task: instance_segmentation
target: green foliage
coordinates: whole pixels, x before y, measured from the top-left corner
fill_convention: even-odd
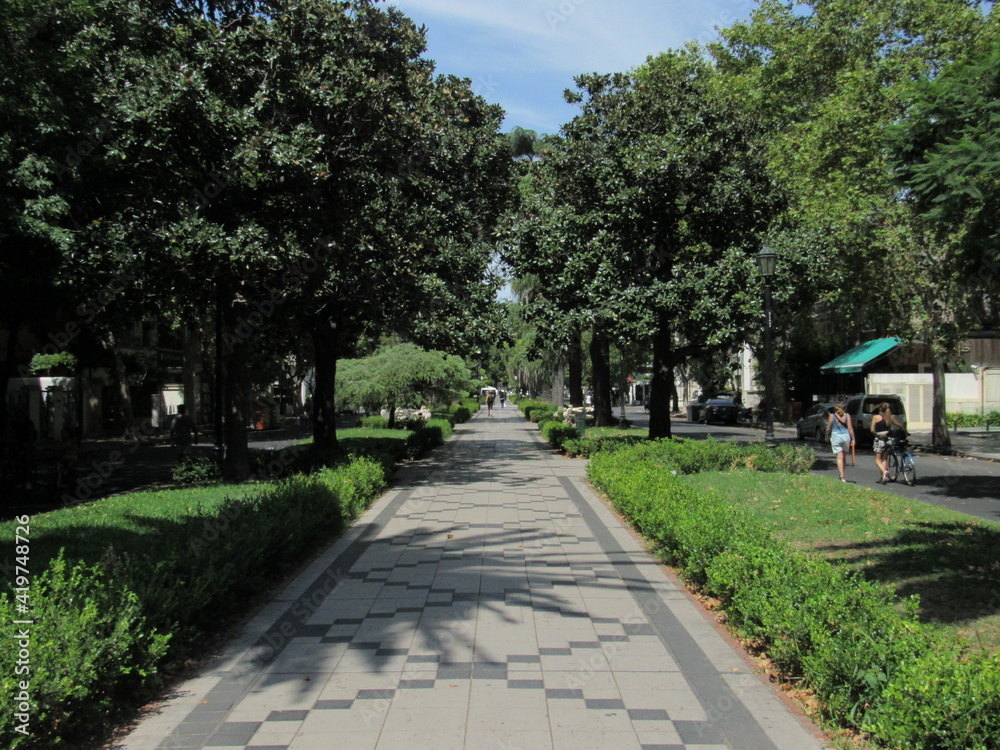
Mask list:
[[[0,716],[0,735],[5,747],[46,748],[61,746],[61,741],[83,742],[123,717],[123,709],[138,690],[144,687],[167,652],[170,637],[162,624],[154,625],[144,613],[145,605],[127,583],[110,575],[105,565],[68,564],[61,555],[32,581],[29,655],[31,674],[18,678],[14,665],[18,650],[15,620],[26,619],[17,615],[10,593],[0,593],[0,610],[3,614],[0,650],[0,693],[9,709]],[[31,684],[30,737],[24,737],[14,732],[13,708],[18,679],[26,679]]]
[[[987,422],[992,426],[1000,427],[1000,411],[994,410],[985,414],[958,412],[949,412],[947,415],[947,423],[950,429],[956,425],[961,428],[966,427],[985,427]]]
[[[538,424],[542,435],[556,450],[564,450],[564,445],[567,440],[577,439],[579,435],[575,426],[566,424],[558,420],[548,420]]]
[[[971,657],[961,654],[953,642],[918,624],[915,599],[898,604],[888,589],[775,540],[760,515],[740,501],[691,486],[675,474],[677,467],[744,463],[748,454],[733,453],[724,443],[695,451],[680,441],[651,441],[597,454],[590,461],[587,472],[595,485],[693,584],[722,603],[731,626],[770,657],[787,678],[803,678],[821,700],[823,713],[834,721],[870,732],[887,746],[921,750],[995,749],[1000,701],[1000,660],[996,654]],[[797,457],[788,462],[800,469]]]
[[[553,418],[559,408],[555,403],[526,399],[517,404],[527,419],[535,423],[547,418]]]
[[[391,410],[397,407],[416,407],[425,403],[450,402],[461,394],[468,380],[468,370],[461,358],[438,351],[428,351],[408,342],[384,347],[370,357],[352,360],[340,360],[337,370],[337,398],[341,404],[360,405],[375,411],[384,405]]]
[[[41,750],[79,741],[106,730],[112,718],[150,688],[155,671],[164,659],[179,659],[198,646],[206,633],[219,632],[241,615],[262,586],[279,579],[370,504],[386,486],[383,468],[375,461],[362,459],[306,477],[296,477],[264,488],[256,494],[191,508],[191,490],[159,493],[149,515],[135,526],[141,506],[134,501],[100,518],[104,538],[110,540],[98,562],[70,567],[57,557],[36,579],[33,592],[32,697],[39,703],[33,713],[32,738],[15,746]],[[44,540],[48,519],[75,518],[64,530],[86,534],[105,501],[96,501],[88,514],[68,509],[32,518],[33,539]],[[4,674],[0,698],[9,706],[13,703],[16,642],[6,636],[0,646],[0,666]],[[15,747],[11,712],[0,715],[0,743]],[[5,628],[12,627],[14,605],[9,593],[0,596]],[[44,558],[32,554],[40,566]]]
[[[173,481],[180,484],[206,484],[221,481],[221,469],[215,460],[205,457],[190,457],[186,456],[179,462],[172,475]]]
[[[70,372],[75,371],[77,364],[77,359],[75,355],[67,352],[57,352],[59,353],[48,354],[38,353],[32,356],[29,368],[32,372],[39,373],[47,373],[53,370],[62,370]]]
[[[648,440],[646,431],[624,431],[616,429],[602,428],[608,432],[597,432],[588,428],[584,436],[566,440],[563,445],[563,450],[568,456],[588,458],[599,452],[615,450]]]
[[[926,651],[902,666],[884,692],[882,704],[864,727],[887,746],[907,750],[996,750],[1000,736],[1000,653],[969,655],[952,648],[943,647]]]
[[[358,420],[358,427],[364,429],[388,429],[389,425],[389,421],[388,418],[378,415],[368,415]]]
[[[811,447],[784,445],[771,449],[761,443],[744,443],[733,441],[717,441],[711,437],[705,440],[691,440],[675,439],[658,442],[658,448],[664,458],[680,475],[720,470],[730,470],[741,468],[769,472],[806,473],[811,469],[814,462],[814,453]]]
[[[994,218],[1000,202],[1000,136],[996,124],[1000,100],[1000,38],[993,38],[978,46],[969,58],[953,60],[932,75],[925,74],[911,83],[904,93],[908,109],[904,118],[888,128],[890,164],[918,211],[935,224],[941,237],[960,231],[967,234],[964,248],[973,263],[987,257],[1000,258],[1000,238]]]

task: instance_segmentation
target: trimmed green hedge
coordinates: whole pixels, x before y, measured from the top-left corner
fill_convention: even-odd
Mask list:
[[[987,420],[993,429],[994,426],[1000,429],[1000,411],[995,410],[985,414],[973,413],[951,412],[947,413],[947,422],[949,429],[953,428],[957,424],[959,428],[968,427],[985,427]]]
[[[28,736],[15,731],[19,722],[10,709],[0,713],[0,747],[51,749],[91,744],[157,683],[156,671],[165,661],[181,659],[200,644],[205,633],[218,632],[240,615],[268,583],[277,581],[314,550],[328,541],[383,491],[386,475],[377,463],[362,458],[340,467],[282,481],[253,495],[230,499],[207,510],[181,508],[176,517],[152,516],[147,521],[158,526],[156,533],[138,535],[127,531],[135,522],[134,514],[123,514],[119,546],[105,548],[100,562],[66,562],[59,557],[47,564],[35,553],[30,602],[30,673],[27,678],[16,674],[18,647],[15,604],[9,591],[0,594],[0,703],[14,707],[20,679],[30,679],[31,716]],[[32,539],[44,536],[44,516],[30,518]],[[101,501],[96,501],[87,517],[113,526],[116,518],[95,516]],[[177,491],[177,503],[187,503],[188,491]],[[172,493],[160,493],[168,503]]]
[[[589,477],[684,576],[705,593],[720,600],[733,629],[765,650],[786,677],[803,678],[822,701],[826,718],[869,732],[882,746],[912,750],[995,750],[1000,747],[1000,654],[969,656],[958,642],[943,637],[917,622],[915,600],[898,604],[889,590],[776,541],[755,513],[716,493],[700,491],[677,476],[686,471],[746,464],[748,460],[725,443],[685,445],[695,441],[657,441],[595,454],[588,466]],[[799,456],[774,460],[800,468]],[[769,463],[757,456],[750,463],[759,470]]]
[[[526,400],[520,402],[518,406],[522,411],[527,419],[533,422],[537,423],[546,417],[550,418],[555,414],[558,409],[556,404],[549,402],[545,402],[538,400]]]
[[[544,439],[550,443],[556,450],[563,450],[564,445],[567,440],[577,439],[579,435],[577,428],[573,425],[569,425],[557,420],[547,420],[539,424],[541,433]]]

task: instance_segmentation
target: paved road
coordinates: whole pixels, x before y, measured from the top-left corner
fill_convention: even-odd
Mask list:
[[[396,484],[335,544],[273,598],[200,676],[177,687],[170,698],[115,747],[125,750],[224,748],[283,750],[552,750],[818,750],[825,745],[813,728],[780,700],[695,603],[602,504],[583,481],[585,462],[563,459],[541,443],[537,430],[511,408],[491,418],[480,413],[428,459],[399,468]]]
[[[955,510],[990,521],[1000,522],[1000,462],[924,453],[916,453],[917,482],[913,488],[900,482],[883,485],[877,484],[878,474],[870,448],[860,448],[857,453],[857,467],[847,467],[848,481],[880,491],[892,492]],[[677,420],[672,422],[673,433],[677,436],[698,439],[711,435],[718,439],[759,440],[764,436],[761,430],[740,426],[708,426]],[[838,476],[835,462],[827,444],[797,440],[793,430],[778,429],[775,434],[776,442],[812,446],[816,451],[817,461],[813,474],[834,478]],[[648,417],[641,408],[629,408],[625,414],[637,426],[648,426]]]

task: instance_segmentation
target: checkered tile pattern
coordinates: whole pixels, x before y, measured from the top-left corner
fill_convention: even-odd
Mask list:
[[[285,611],[254,648],[207,677],[195,705],[175,709],[172,725],[138,727],[125,748],[229,748],[242,750],[421,749],[529,750],[535,748],[670,750],[722,750],[726,749],[815,750],[821,746],[760,684],[649,557],[582,484],[583,462],[569,461],[542,449],[528,426],[511,409],[492,417],[479,416],[431,459],[401,473],[405,484],[366,513],[358,526],[371,533],[330,558],[326,574],[335,573],[336,587],[318,594],[305,583],[281,601]],[[674,648],[656,612],[670,611],[699,633],[700,645]],[[565,488],[569,480],[601,520],[587,519]],[[694,679],[681,669],[694,649],[707,676]],[[743,689],[753,693],[758,722],[738,695]],[[727,691],[714,695],[699,684]]]

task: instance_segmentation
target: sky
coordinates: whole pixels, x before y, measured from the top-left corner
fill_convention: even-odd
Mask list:
[[[573,78],[577,74],[623,72],[642,64],[650,54],[682,46],[691,39],[706,42],[717,38],[716,29],[748,17],[756,3],[752,0],[388,0],[427,31],[428,48],[425,57],[435,60],[437,72],[471,79],[473,90],[490,102],[500,104],[507,113],[503,131],[519,126],[542,133],[555,133],[579,111],[562,99],[563,90],[574,87]]]

